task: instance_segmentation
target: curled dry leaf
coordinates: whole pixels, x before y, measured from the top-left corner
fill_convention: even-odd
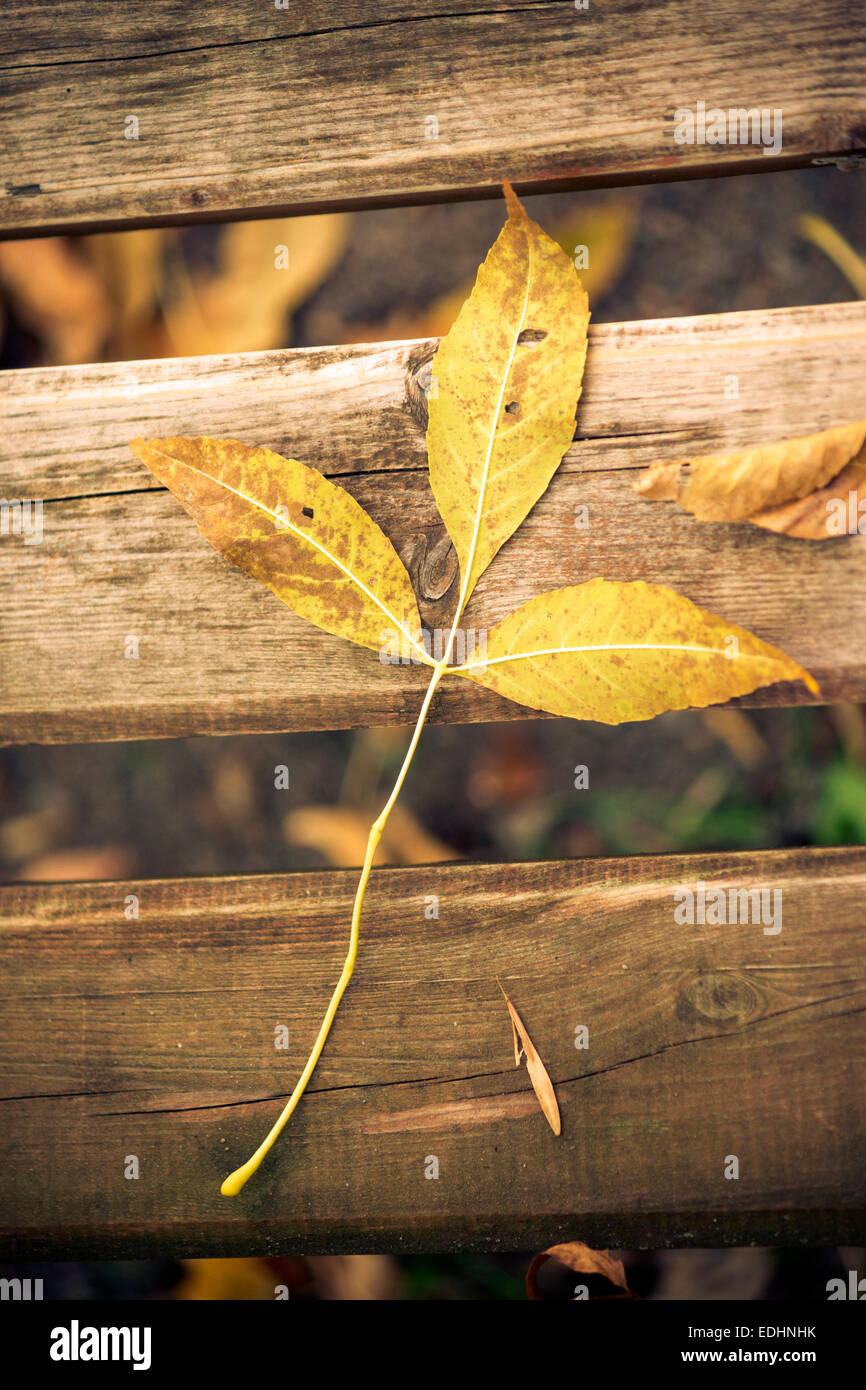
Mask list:
[[[557,715],[611,724],[651,718],[664,711],[710,705],[781,680],[802,680],[814,694],[819,689],[811,675],[785,654],[746,631],[698,608],[689,600],[664,586],[597,580],[534,597],[488,633],[485,657],[453,669],[513,701]]]
[[[589,315],[587,298],[570,257],[529,217],[507,183],[508,220],[478,273],[477,282],[433,360],[427,437],[430,481],[434,496],[459,558],[464,601],[489,563],[544,493],[574,435],[576,407],[583,373]]]
[[[130,447],[182,504],[205,536],[230,562],[268,586],[292,610],[327,631],[380,651],[384,632],[398,630],[425,661],[427,656],[419,645],[420,617],[410,577],[388,538],[350,494],[307,465],[281,457],[268,449],[208,438],[133,440]]]
[[[550,1260],[555,1260],[581,1276],[600,1275],[625,1292],[620,1296],[634,1297],[628,1287],[624,1267],[621,1261],[611,1256],[608,1250],[597,1251],[580,1242],[570,1242],[556,1245],[535,1256],[530,1265],[526,1279],[528,1299],[535,1301],[545,1301],[538,1288],[538,1275],[541,1268]]]
[[[835,480],[850,463],[866,464],[866,419],[811,435],[728,454],[709,456],[682,463],[655,463],[638,476],[633,486],[639,494],[650,500],[672,500],[702,521],[727,522],[754,520],[760,525],[768,525],[758,515],[806,497]],[[770,529],[785,529],[780,524]]]
[[[554,1134],[559,1135],[561,1131],[561,1119],[554,1088],[547,1071],[519,1015],[501,984],[499,986],[505,1000],[512,1023],[514,1045],[515,1065],[519,1065],[522,1053],[525,1058],[528,1074],[542,1110]]]
[[[863,457],[866,450],[865,444],[859,456],[863,461],[850,462],[827,486],[818,489],[805,497],[753,515],[748,519],[755,525],[799,539],[824,540],[832,536],[866,533],[866,461]]]

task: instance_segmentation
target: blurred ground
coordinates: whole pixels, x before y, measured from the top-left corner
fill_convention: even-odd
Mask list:
[[[687,712],[617,729],[559,721],[426,729],[386,849],[393,862],[423,862],[438,858],[512,859],[866,842],[866,720],[862,707],[827,709]],[[502,203],[490,202],[148,233],[0,245],[0,367],[423,336],[446,330],[503,220]],[[406,731],[373,731],[0,750],[0,878],[57,879],[273,871],[359,862],[369,820],[402,756]],[[857,267],[839,237],[862,253],[866,179],[830,168],[588,194],[527,199],[528,209],[568,247],[589,246],[587,282],[595,321],[765,308],[857,298]],[[274,1283],[285,1282],[295,1297],[347,1297],[496,1298],[522,1298],[527,1255],[316,1261],[265,1261],[129,1262],[31,1267],[56,1297],[273,1297]],[[651,1297],[826,1297],[824,1286],[863,1251],[631,1253],[625,1260],[632,1289]],[[275,764],[291,767],[291,790],[274,791]],[[590,789],[574,792],[575,765],[590,768]]]

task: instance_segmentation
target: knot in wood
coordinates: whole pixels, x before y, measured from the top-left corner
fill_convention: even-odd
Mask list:
[[[425,549],[418,568],[418,587],[421,598],[430,601],[437,601],[446,595],[459,576],[459,565],[455,549],[447,533],[443,530],[427,537]]]
[[[680,993],[677,1012],[684,1020],[693,1021],[701,1019],[716,1023],[743,1024],[762,1013],[762,1000],[760,992],[748,976],[729,970],[705,970],[683,984]]]

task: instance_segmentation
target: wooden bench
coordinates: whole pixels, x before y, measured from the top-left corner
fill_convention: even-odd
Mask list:
[[[374,870],[367,899],[358,969],[310,1088],[276,1151],[238,1200],[219,1197],[219,1181],[258,1144],[304,1061],[343,958],[355,875],[350,872],[1,888],[0,1248],[9,1255],[54,1257],[531,1247],[574,1236],[605,1246],[866,1241],[862,1084],[866,851],[854,848]],[[7,148],[0,229],[14,236],[495,194],[504,175],[524,191],[857,160],[866,130],[862,77],[865,44],[843,4],[823,0],[792,18],[789,4],[614,3],[582,12],[569,3],[346,3],[121,6],[60,0],[50,11],[21,3],[4,16],[0,125]],[[10,372],[0,379],[2,495],[44,500],[44,542],[0,541],[0,740],[29,743],[413,723],[426,680],[316,630],[220,560],[125,445],[132,436],[200,433],[241,438],[310,460],[353,492],[387,531],[410,569],[427,626],[444,627],[456,597],[457,565],[425,479],[425,390],[434,341]],[[635,497],[629,482],[646,462],[812,432],[863,414],[866,304],[835,305],[593,327],[577,435],[548,493],[479,584],[464,623],[493,622],[537,591],[595,576],[663,582],[783,648],[817,676],[825,700],[866,700],[866,539],[808,545],[745,526],[708,526]],[[701,95],[785,111],[783,150],[673,145],[672,112]],[[784,891],[784,927],[675,925],[674,890],[699,882]],[[516,1071],[492,961],[543,1051],[563,1110],[562,1138],[549,1133],[523,1071]],[[459,723],[524,716],[470,682],[441,687],[431,718]],[[750,703],[785,704],[809,698],[803,686],[759,690]],[[290,1026],[290,1050],[273,1048],[278,1023]],[[589,505],[590,530],[574,529],[575,506]],[[140,660],[123,659],[127,635],[139,636]],[[140,1159],[138,1182],[123,1177],[127,1154]],[[423,915],[429,893],[440,898],[438,921]],[[576,1026],[589,1028],[590,1049],[575,1049]],[[729,1154],[741,1162],[737,1182],[723,1176]],[[124,138],[126,116],[139,117],[138,140]],[[734,373],[740,398],[725,399],[722,383]],[[429,1155],[439,1158],[439,1181],[424,1178]],[[129,893],[139,898],[138,920],[123,915]]]

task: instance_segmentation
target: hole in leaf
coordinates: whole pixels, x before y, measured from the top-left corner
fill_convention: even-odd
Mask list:
[[[505,406],[505,413],[512,415],[517,415],[520,409],[519,402],[515,401],[512,401]]]
[[[302,510],[302,515],[307,518],[314,518],[314,513],[313,509],[305,506]]]
[[[548,335],[547,330],[535,329],[524,329],[519,335],[517,341],[518,345],[524,345],[536,343],[543,341]]]

